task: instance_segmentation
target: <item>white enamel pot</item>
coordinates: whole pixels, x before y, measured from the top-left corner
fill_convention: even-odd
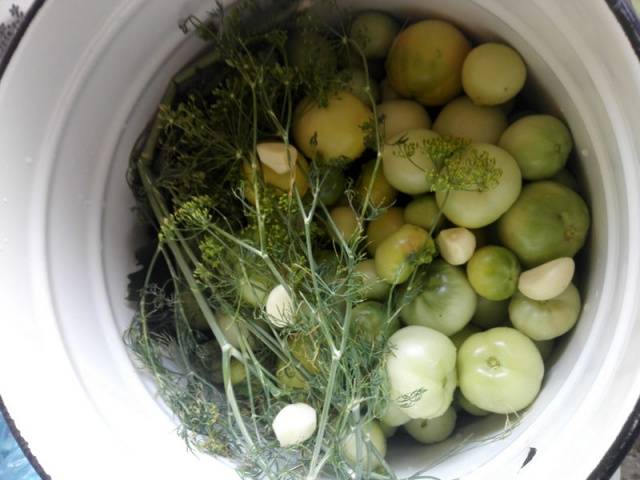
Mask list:
[[[136,137],[151,116],[169,79],[202,45],[177,29],[178,20],[191,13],[202,14],[213,4],[208,0],[38,0],[30,15],[31,22],[2,72],[0,95],[0,395],[42,469],[56,480],[138,479],[233,479],[233,470],[219,461],[189,453],[176,433],[173,418],[154,395],[154,386],[135,368],[121,339],[133,313],[125,300],[126,276],[132,269],[136,227],[125,177],[128,154]],[[589,274],[581,280],[585,303],[581,319],[548,373],[540,396],[505,439],[470,445],[432,469],[441,479],[605,479],[611,474],[637,429],[640,387],[640,66],[628,36],[638,35],[621,2],[598,0],[353,0],[353,7],[389,9],[401,16],[420,17],[432,15],[453,20],[478,39],[503,39],[522,52],[540,93],[539,101],[566,118],[575,138],[581,180],[593,213],[593,226],[585,260]],[[391,450],[390,458],[400,473],[409,473],[431,462],[461,437],[436,448],[405,446]],[[502,427],[488,420],[467,428],[479,437]]]

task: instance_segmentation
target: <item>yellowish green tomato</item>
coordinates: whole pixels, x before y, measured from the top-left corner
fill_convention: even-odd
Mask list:
[[[438,331],[422,326],[409,326],[400,329],[388,339],[389,352],[386,362],[386,369],[389,381],[391,398],[397,406],[401,408],[406,415],[414,419],[436,418],[444,414],[451,405],[456,384],[456,349],[450,339]]]
[[[361,292],[366,299],[382,301],[386,299],[390,290],[390,285],[382,280],[378,274],[375,265],[375,261],[372,259],[367,259],[357,264],[354,269],[354,273],[360,277],[362,283]]]
[[[462,32],[450,23],[439,20],[424,20],[411,25],[399,33],[391,46],[386,62],[387,75],[394,90],[404,97],[416,99],[423,104],[431,106],[442,105],[458,95],[462,89],[461,75],[463,62],[472,47]]]
[[[298,370],[292,365],[286,363],[280,359],[278,359],[276,369],[276,377],[280,383],[281,387],[285,389],[291,389],[295,390],[302,389],[306,390],[309,386],[306,380]]]
[[[442,225],[445,216],[440,215],[440,210],[433,194],[427,194],[422,196],[417,197],[407,204],[404,210],[404,222],[419,226],[427,230],[436,232]]]
[[[496,144],[508,125],[506,115],[500,107],[479,106],[475,104],[466,96],[462,96],[451,101],[441,110],[434,123],[432,129],[440,135],[463,138],[475,143],[483,143]]]
[[[397,317],[389,321],[385,307],[378,302],[372,301],[367,301],[359,304],[352,309],[352,319],[353,327],[352,334],[358,338],[366,338],[372,344],[380,339],[386,338],[399,329],[400,325],[399,321]]]
[[[335,228],[329,227],[331,236],[335,241],[339,241],[341,239],[347,243],[353,240],[361,229],[360,224],[357,216],[351,207],[336,207],[329,212]]]
[[[470,322],[461,330],[449,337],[452,341],[458,350],[467,338],[474,334],[483,331],[478,327]]]
[[[471,148],[479,152],[485,152],[491,158],[495,159],[495,168],[501,171],[497,186],[491,190],[483,191],[451,191],[448,195],[444,192],[435,193],[438,205],[442,208],[445,215],[449,220],[458,226],[469,228],[480,228],[491,224],[503,215],[517,200],[522,188],[522,180],[520,170],[516,162],[511,155],[501,148],[487,144],[471,144]],[[462,155],[471,155],[471,149]]]
[[[463,395],[476,406],[489,412],[505,414],[514,413],[527,407],[534,401],[539,392],[544,374],[544,362],[534,342],[516,329],[505,327],[498,327],[474,335],[468,338],[458,351],[458,368],[459,384]]]
[[[584,245],[590,224],[590,213],[585,201],[576,193],[563,185],[550,181],[539,181],[526,185],[516,203],[498,220],[498,233],[503,244],[515,253],[524,265],[529,268],[562,257],[573,257]]]
[[[375,255],[376,250],[384,240],[397,231],[405,224],[403,210],[397,207],[393,207],[388,209],[378,217],[369,222],[366,232],[367,236],[367,249],[371,255]]]
[[[472,287],[479,295],[494,301],[506,300],[512,296],[516,291],[521,268],[517,257],[505,247],[490,245],[477,250],[467,264],[467,276]]]
[[[416,195],[428,192],[431,186],[429,174],[435,167],[431,158],[423,149],[418,147],[430,139],[439,137],[438,133],[425,129],[412,129],[393,137],[384,145],[382,150],[384,175],[390,184],[398,190],[406,194]],[[414,143],[418,148],[412,149],[405,148]]]
[[[360,100],[363,104],[368,105],[376,104],[379,100],[380,94],[378,85],[375,80],[370,77],[367,77],[366,73],[360,68],[352,67],[349,72],[349,79],[347,83],[347,89]]]
[[[527,74],[526,67],[519,53],[509,46],[496,43],[486,43],[474,48],[466,57],[462,70],[462,83],[465,92],[475,104],[489,106],[503,104],[517,95],[524,86]]]
[[[458,388],[454,395],[454,402],[458,407],[466,412],[471,415],[476,416],[487,416],[491,413],[476,406],[467,399]]]
[[[457,416],[455,408],[449,407],[444,414],[438,417],[429,419],[414,419],[408,422],[404,427],[409,435],[419,442],[425,444],[431,444],[443,441],[449,437],[453,432],[456,426]]]
[[[352,432],[342,441],[341,448],[341,452],[344,459],[353,467],[357,465],[365,472],[371,472],[381,465],[378,456],[385,458],[387,449],[386,438],[383,431],[377,421],[371,421],[362,426],[361,433],[356,432]],[[371,449],[375,448],[377,454]]]
[[[385,58],[393,41],[399,30],[399,26],[395,19],[384,13],[380,12],[371,11],[358,14],[354,19],[351,26],[350,37],[359,47],[367,59],[378,59]]]
[[[398,192],[394,187],[390,185],[383,174],[383,168],[381,163],[379,163],[375,176],[373,175],[376,161],[372,159],[362,167],[360,175],[356,183],[355,189],[357,198],[361,203],[365,201],[368,192],[368,198],[369,204],[376,208],[381,208],[389,206],[396,199]]]
[[[302,366],[307,372],[313,374],[318,372],[317,360],[320,353],[318,344],[314,336],[302,334],[298,334],[294,335],[291,335],[287,340],[288,347],[292,355]]]
[[[387,100],[376,106],[376,115],[383,118],[383,131],[385,139],[390,139],[409,130],[416,129],[431,129],[431,120],[427,111],[422,105],[412,100],[397,99],[395,100]]]
[[[471,321],[474,324],[484,329],[488,329],[507,324],[509,320],[508,314],[509,300],[495,301],[489,300],[479,295],[478,294],[476,310]]]
[[[553,339],[569,331],[577,322],[581,309],[581,302],[579,290],[571,283],[560,295],[549,300],[541,301],[533,300],[518,292],[514,295],[509,306],[509,316],[514,326],[533,340],[540,341]]]
[[[329,167],[327,170],[321,173],[320,178],[322,181],[319,191],[319,200],[326,206],[332,206],[336,204],[346,189],[346,179],[344,174],[340,168],[336,167]]]
[[[302,100],[296,107],[293,118],[293,136],[296,146],[309,158],[314,159],[317,155],[322,162],[328,165],[353,161],[361,155],[365,148],[365,132],[361,126],[371,121],[372,117],[371,110],[354,95],[347,91],[342,91],[329,98],[327,106],[321,106],[309,98]]]
[[[468,324],[474,313],[476,306],[476,296],[467,279],[463,270],[438,259],[420,270],[415,277],[411,290],[402,292],[401,302],[409,301],[402,309],[400,315],[405,323],[411,325],[420,325],[434,329],[448,336],[452,335],[461,330]]]
[[[400,284],[407,280],[419,265],[431,262],[436,252],[434,241],[425,229],[409,224],[405,224],[397,231],[388,237],[380,244],[375,253],[375,263],[377,272],[384,281],[390,284]]]
[[[516,121],[505,130],[500,139],[498,145],[510,153],[516,160],[525,179],[530,180],[537,180],[546,179],[554,176],[565,166],[573,146],[573,141],[569,130],[562,121],[550,115],[528,115]]]

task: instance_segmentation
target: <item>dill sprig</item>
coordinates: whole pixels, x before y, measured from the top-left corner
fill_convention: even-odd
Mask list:
[[[153,254],[140,257],[145,264],[137,275],[139,308],[125,339],[141,365],[151,373],[160,395],[179,420],[178,432],[191,448],[233,459],[242,478],[311,479],[330,474],[338,478],[397,478],[383,458],[379,472],[364,472],[361,465],[353,468],[340,455],[342,440],[355,431],[359,450],[380,456],[362,433],[362,426],[387,410],[389,387],[385,371],[386,334],[374,338],[354,334],[351,311],[364,298],[356,265],[364,259],[364,228],[350,240],[332,241],[328,233],[337,229],[320,196],[325,170],[310,158],[307,193],[303,197],[294,185],[289,192],[276,189],[264,181],[256,151],[257,142],[276,139],[288,145],[294,104],[309,96],[320,104],[345,84],[332,62],[293,62],[287,45],[294,25],[296,35],[323,35],[337,56],[357,54],[368,79],[367,62],[357,44],[348,38],[346,26],[330,26],[306,13],[297,13],[297,1],[243,1],[229,12],[218,6],[207,23],[190,16],[183,23],[184,30],[195,29],[210,45],[204,55],[177,74],[168,89],[155,118],[132,152],[129,179],[146,222],[156,233],[151,242]],[[451,139],[420,145],[400,144],[409,153],[426,148],[439,168],[432,181],[439,188],[490,187],[498,176],[489,158],[478,155],[464,161],[467,145]],[[318,429],[310,442],[281,449],[270,428],[274,417],[284,405],[301,401],[311,404],[318,413]],[[291,325],[275,329],[258,299],[278,283],[286,287],[296,305]],[[381,168],[382,137],[378,121],[361,127],[368,133],[368,147],[375,153],[374,174]],[[385,301],[390,326],[404,305],[403,297],[393,287]],[[218,318],[229,315],[243,333],[240,343],[231,344]],[[378,212],[369,202],[368,194],[355,205],[361,226]],[[297,384],[283,382],[279,376],[284,370]],[[279,17],[263,23],[276,10]],[[424,394],[418,390],[407,401]],[[260,22],[246,20],[260,15]]]

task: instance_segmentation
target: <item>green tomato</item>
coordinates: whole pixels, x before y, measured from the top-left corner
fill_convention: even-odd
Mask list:
[[[438,417],[429,419],[414,419],[408,422],[404,427],[409,435],[419,442],[425,444],[431,444],[443,441],[452,434],[456,425],[457,415],[454,408],[449,407],[444,414]]]
[[[250,347],[255,344],[255,339],[249,332],[241,319],[227,314],[220,314],[216,316],[216,320],[226,339],[232,346],[241,350],[242,342],[243,337]]]
[[[393,427],[397,427],[406,424],[411,418],[398,406],[394,402],[389,402],[388,406],[384,414],[380,419],[382,423]]]
[[[535,341],[534,342],[540,353],[542,357],[545,362],[549,359],[554,347],[554,340]]]
[[[431,120],[427,111],[422,105],[412,100],[397,99],[395,100],[387,100],[376,106],[376,114],[379,118],[383,117],[383,130],[385,139],[391,139],[410,130],[417,129],[431,129]]]
[[[452,341],[458,350],[467,338],[474,334],[482,331],[480,328],[473,324],[469,323],[461,330],[454,334],[450,336],[451,341]]]
[[[181,289],[179,295],[179,300],[185,317],[191,328],[199,330],[208,331],[210,330],[209,325],[198,304],[195,297],[191,291],[187,289]]]
[[[367,59],[385,58],[393,41],[399,30],[399,26],[395,20],[385,13],[372,11],[358,14],[352,22],[350,33],[350,37],[359,47]]]
[[[560,295],[549,300],[537,301],[529,298],[518,292],[514,295],[509,306],[509,316],[514,326],[530,338],[537,341],[549,340],[562,335],[570,330],[577,322],[581,309],[581,302],[579,290],[571,283]]]
[[[589,210],[585,202],[577,193],[558,183],[549,181],[539,181],[525,186],[521,195],[515,203],[498,221],[498,233],[503,244],[515,253],[527,269],[560,257],[573,257],[584,245],[590,224]]]
[[[454,402],[459,408],[463,410],[467,413],[474,416],[487,416],[491,413],[476,406],[467,399],[458,388],[454,395]]]
[[[386,360],[386,369],[389,381],[391,397],[396,405],[400,407],[407,416],[420,419],[433,418],[443,415],[451,404],[456,384],[456,349],[450,339],[438,331],[422,326],[409,326],[400,329],[388,339],[389,353]]]
[[[288,337],[287,342],[290,353],[302,366],[308,373],[313,374],[318,373],[317,360],[320,353],[320,347],[314,335],[300,334],[296,334]]]
[[[393,137],[383,146],[382,153],[384,175],[390,184],[398,190],[404,193],[415,195],[428,192],[431,187],[431,181],[428,175],[435,167],[431,157],[421,149],[416,149],[412,156],[407,156],[404,147],[398,143],[402,138],[406,143],[419,145],[431,139],[439,137],[437,133],[424,129],[412,129]]]
[[[507,127],[507,120],[506,115],[500,107],[490,107],[475,105],[468,97],[464,96],[455,99],[448,103],[440,112],[433,125],[433,130],[443,136],[450,136],[463,138],[475,143],[483,143],[496,144]]]
[[[239,385],[247,380],[247,371],[241,362],[232,357],[229,363],[229,377],[232,385]],[[222,366],[222,356],[218,353],[212,357],[212,377],[214,382],[220,384],[224,384],[224,376]]]
[[[329,165],[353,161],[361,155],[365,148],[365,133],[361,126],[371,121],[372,117],[371,110],[355,96],[347,91],[342,91],[330,97],[326,106],[322,106],[307,97],[298,104],[295,110],[293,118],[293,137],[297,147],[303,152],[305,156],[313,160],[318,156],[321,161]]]
[[[508,46],[496,43],[485,43],[474,48],[468,55],[464,62],[462,70],[462,82],[465,93],[478,105],[485,105],[490,106],[505,103],[517,95],[524,86],[527,74],[526,67],[523,60],[516,50]]]
[[[385,308],[380,302],[371,301],[367,301],[357,305],[352,311],[352,317],[353,327],[352,334],[358,338],[364,338],[373,343],[382,338],[386,339],[392,334],[399,329],[400,323],[397,316],[390,322]]]
[[[390,438],[395,435],[398,429],[398,427],[390,426],[385,423],[381,421],[378,421],[379,425],[386,439]]]
[[[388,237],[380,244],[375,253],[375,263],[377,272],[384,281],[393,285],[405,282],[419,265],[430,262],[436,253],[435,244],[428,232],[421,228],[413,225],[405,224],[399,230]]]
[[[362,426],[362,433],[352,432],[342,441],[341,448],[341,452],[344,459],[353,467],[359,465],[364,472],[371,472],[381,465],[378,456],[385,458],[387,449],[386,438],[383,431],[377,421],[372,421]],[[373,451],[369,449],[374,447],[377,451],[377,455]]]
[[[320,178],[322,182],[318,193],[319,199],[325,206],[332,206],[337,203],[337,202],[345,191],[347,184],[345,176],[341,169],[336,167],[330,167],[320,174]]]
[[[329,40],[317,32],[310,30],[301,30],[289,34],[286,45],[286,48],[289,64],[294,67],[303,72],[324,71],[335,71],[337,67],[337,58]]]
[[[491,158],[495,159],[495,167],[502,171],[496,187],[487,191],[451,191],[448,195],[445,191],[436,193],[437,204],[442,208],[445,215],[449,220],[458,226],[469,228],[478,228],[486,226],[494,222],[510,208],[519,196],[522,186],[521,174],[518,165],[511,155],[501,148],[487,144],[471,144],[472,149],[480,153],[484,152]],[[469,149],[464,155],[471,155],[473,150]]]
[[[380,94],[378,85],[373,78],[367,76],[361,68],[351,67],[349,74],[349,79],[347,83],[347,89],[360,100],[363,104],[368,105],[376,104],[378,102]]]
[[[393,207],[388,209],[378,217],[369,222],[366,233],[367,235],[367,249],[370,254],[374,256],[377,249],[383,241],[396,232],[405,224],[403,212],[401,208]]]
[[[516,412],[530,405],[539,393],[544,373],[544,363],[536,346],[528,337],[513,328],[498,327],[474,335],[468,338],[458,352],[458,371],[460,388],[464,396],[476,406],[489,412],[507,414]]]
[[[245,303],[255,307],[264,305],[267,296],[271,289],[271,282],[266,277],[258,273],[254,270],[249,270],[245,268],[244,273],[241,267],[237,279],[238,289],[240,297]]]
[[[473,316],[476,306],[476,296],[463,271],[439,259],[419,270],[410,289],[404,289],[400,298],[400,304],[408,302],[401,310],[400,315],[403,321],[410,325],[420,325],[434,329],[446,335],[450,336],[463,329]]]
[[[471,322],[483,329],[488,329],[507,324],[509,320],[508,312],[509,300],[496,301],[490,300],[478,295],[476,310],[472,319]]]
[[[552,177],[564,167],[573,147],[573,143],[570,131],[559,119],[549,115],[528,115],[518,120],[508,127],[499,140],[499,146],[508,151],[517,161],[522,173],[523,178],[530,180],[539,180]]]
[[[516,292],[518,280],[521,269],[517,257],[510,251],[503,247],[490,245],[477,250],[467,264],[467,276],[472,287],[479,295],[494,301],[506,300]]]
[[[303,375],[292,365],[286,363],[280,359],[278,359],[276,369],[276,376],[282,388],[286,390],[306,390],[310,387]]]
[[[384,176],[382,164],[379,164],[375,177],[373,174],[375,166],[375,160],[371,160],[362,167],[360,175],[356,183],[355,190],[357,199],[360,203],[364,202],[368,192],[369,194],[368,200],[370,205],[376,208],[382,208],[387,207],[393,203],[398,194],[397,190],[391,186]]]
[[[433,228],[434,233],[441,227],[444,220],[444,216],[440,214],[440,210],[433,194],[429,194],[417,197],[407,204],[404,210],[404,222],[421,227],[430,232]]]
[[[335,241],[339,241],[341,239],[349,244],[352,240],[357,236],[361,229],[358,217],[351,207],[335,207],[330,213],[333,225],[330,229],[330,234]]]
[[[379,276],[376,270],[374,259],[368,259],[357,264],[354,269],[354,273],[360,276],[362,283],[362,287],[361,292],[366,299],[373,300],[377,300],[381,301],[386,299],[390,290],[390,285],[382,280]]]
[[[450,23],[439,20],[424,20],[411,25],[397,35],[390,49],[386,62],[386,71],[392,87],[403,97],[415,98],[423,104],[433,106],[442,105],[458,95],[462,89],[461,75],[463,62],[472,47],[462,32]]]

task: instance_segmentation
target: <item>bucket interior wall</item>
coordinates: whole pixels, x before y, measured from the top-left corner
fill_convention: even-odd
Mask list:
[[[135,311],[126,301],[127,275],[136,269],[134,253],[141,236],[132,208],[134,201],[126,181],[129,154],[139,134],[151,118],[172,75],[204,46],[201,41],[178,30],[179,20],[192,13],[203,17],[212,4],[209,0],[106,0],[85,5],[69,0],[50,0],[40,15],[56,26],[69,23],[69,35],[50,40],[61,55],[54,62],[43,53],[32,61],[40,67],[20,74],[37,77],[47,67],[52,72],[45,87],[32,90],[32,105],[50,104],[49,116],[23,145],[37,145],[37,150],[15,146],[11,155],[34,160],[29,179],[22,188],[14,171],[16,185],[29,195],[24,214],[28,216],[28,246],[32,288],[42,292],[23,305],[35,304],[34,320],[25,336],[40,334],[50,342],[51,363],[74,378],[63,384],[90,400],[76,411],[84,421],[72,426],[85,438],[93,436],[95,453],[87,447],[87,459],[100,452],[116,452],[132,478],[230,478],[230,469],[209,458],[198,458],[185,450],[170,413],[157,398],[154,383],[136,368],[121,338]],[[525,415],[510,418],[506,437],[504,419],[496,416],[467,425],[448,441],[429,448],[402,441],[391,446],[389,459],[401,476],[431,466],[430,474],[443,478],[512,478],[532,472],[530,478],[586,478],[615,437],[620,416],[611,421],[597,408],[617,399],[627,408],[627,392],[640,390],[637,374],[617,375],[619,365],[631,363],[628,343],[640,335],[635,319],[637,275],[627,267],[640,259],[629,243],[638,239],[638,215],[637,167],[624,159],[636,153],[622,100],[615,95],[601,64],[607,60],[583,45],[586,38],[601,27],[593,16],[610,15],[604,2],[592,0],[570,2],[490,0],[355,0],[341,3],[352,8],[388,10],[400,18],[436,17],[453,21],[475,40],[501,40],[515,47],[525,59],[530,77],[526,95],[543,110],[561,115],[569,125],[575,141],[575,166],[591,209],[593,225],[587,249],[581,257],[583,311],[577,326],[556,350],[539,397]],[[37,452],[46,470],[49,464],[53,474],[73,468],[55,455]],[[42,431],[35,418],[24,413],[24,432]],[[24,131],[9,139],[0,132],[0,141],[19,145]],[[35,22],[32,42],[48,43]],[[54,444],[43,432],[33,445]],[[533,447],[538,453],[521,471],[521,466]],[[79,469],[65,478],[83,478]]]

